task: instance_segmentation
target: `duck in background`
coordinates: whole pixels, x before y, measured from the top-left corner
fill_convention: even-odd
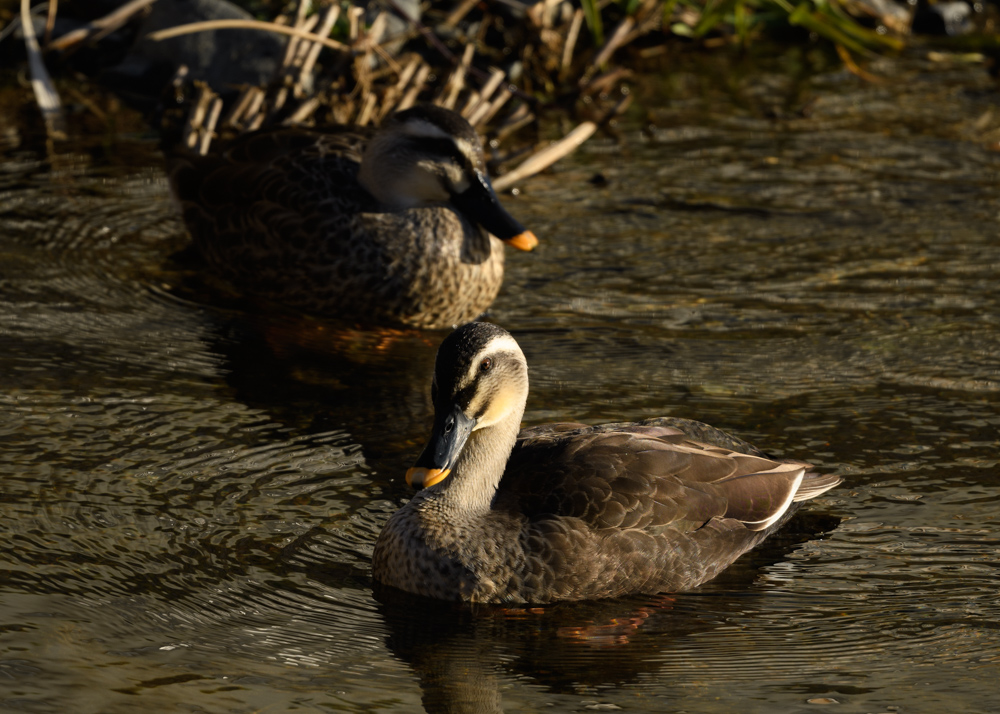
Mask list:
[[[751,445],[701,422],[668,418],[593,426],[563,422],[519,430],[529,390],[526,360],[514,337],[495,325],[479,322],[463,325],[445,339],[438,352],[432,386],[435,417],[430,441],[405,478],[421,490],[390,518],[377,539],[373,555],[373,577],[383,584],[426,597],[457,601],[542,604],[559,600],[591,599],[687,590],[712,578],[779,528],[802,503],[840,484],[839,476],[815,474],[805,462],[775,460]]]
[[[217,274],[244,295],[299,310],[365,326],[444,328],[475,318],[489,307],[502,286],[505,243],[522,250],[533,250],[538,240],[502,207],[487,176],[482,145],[472,126],[454,111],[423,104],[393,115],[378,129],[339,126],[323,129],[279,128],[262,130],[237,138],[222,151],[204,157],[172,152],[167,159],[170,183],[196,247]]]

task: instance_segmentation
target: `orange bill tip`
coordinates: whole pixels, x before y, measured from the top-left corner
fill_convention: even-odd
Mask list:
[[[532,231],[525,231],[505,241],[507,244],[522,251],[532,251],[538,244],[538,240]]]
[[[426,488],[432,486],[441,481],[449,475],[451,469],[430,469],[422,467],[413,467],[407,470],[405,477],[406,484],[414,488]]]

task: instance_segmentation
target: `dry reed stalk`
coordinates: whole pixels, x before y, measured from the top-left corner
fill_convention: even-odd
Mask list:
[[[315,44],[305,40],[299,40],[295,48],[291,61],[285,68],[289,74],[301,67],[305,60],[310,50]],[[320,15],[312,15],[298,27],[303,31],[315,34],[315,30],[320,20]]]
[[[276,116],[279,111],[283,108],[287,100],[289,92],[289,88],[286,86],[280,86],[274,94],[270,109],[269,114],[272,117]]]
[[[378,44],[378,40],[381,38],[385,31],[385,27],[387,22],[387,13],[380,12],[375,19],[364,33],[364,40],[373,46]]]
[[[495,131],[496,139],[501,142],[508,136],[531,124],[537,117],[525,107],[521,106],[499,127]]]
[[[630,106],[633,100],[633,94],[625,94],[621,99],[596,122],[598,126],[602,126],[613,119],[615,117],[624,113],[626,109]]]
[[[250,132],[255,131],[263,126],[267,113],[263,111],[259,111],[253,118],[246,127],[245,131]]]
[[[108,119],[107,113],[100,109],[94,101],[75,88],[71,86],[66,88],[69,95],[77,102],[85,107],[103,123],[107,123]]]
[[[376,95],[372,92],[367,94],[364,98],[362,108],[354,123],[360,126],[364,126],[368,125],[374,115],[377,99]]]
[[[546,0],[538,0],[526,8],[525,15],[535,27],[542,28],[545,20],[544,15],[544,9],[546,4]]]
[[[624,46],[630,44],[640,37],[645,35],[661,27],[663,22],[662,10],[663,8],[660,0],[646,0],[636,12],[633,17],[636,18],[635,27],[625,38],[621,44]]]
[[[634,19],[630,17],[626,17],[616,28],[612,35],[598,53],[595,58],[592,65],[592,70],[602,67],[608,60],[615,50],[617,50],[631,30],[634,25]]]
[[[345,125],[350,123],[350,118],[354,110],[354,103],[351,99],[341,98],[335,105],[327,105],[327,114],[324,120],[332,123]]]
[[[292,65],[299,43],[299,38],[294,36],[289,39],[285,48],[285,52],[280,65],[281,69],[286,69]],[[299,0],[296,13],[296,17],[293,26],[299,30],[306,30],[303,26],[309,4],[309,0]]]
[[[505,80],[507,76],[506,72],[495,67],[491,69],[490,79],[484,85],[481,91],[483,102],[489,101],[492,96]]]
[[[418,68],[425,62],[419,55],[413,54],[406,66],[400,74],[397,83],[394,88],[401,93],[413,78]]]
[[[348,37],[352,44],[356,42],[359,36],[360,26],[360,18],[364,13],[364,9],[353,5],[348,9],[349,27],[349,32]]]
[[[479,0],[463,0],[446,18],[442,26],[446,29],[450,30],[455,28],[460,21],[478,4]]]
[[[392,78],[398,78],[399,74],[403,71],[403,67],[394,61],[391,65],[377,66],[373,68],[369,68],[369,72],[372,82],[382,82],[382,80],[389,80]],[[383,49],[380,45],[372,45],[372,50]]]
[[[479,105],[481,101],[481,95],[477,90],[470,88],[466,95],[464,104],[460,110],[456,110],[462,117],[467,119],[472,108]]]
[[[403,93],[407,86],[414,76],[418,67],[422,61],[418,55],[412,55],[407,63],[400,72],[396,83],[388,88],[383,95],[380,110],[374,120],[379,123],[391,112],[398,99]]]
[[[181,64],[178,67],[170,83],[170,86],[178,97],[182,96],[183,89],[187,80],[189,72],[187,65]]]
[[[190,109],[183,133],[182,142],[187,149],[194,150],[200,143],[200,131],[209,107],[215,95],[209,86],[202,82],[196,82],[199,91],[197,99]]]
[[[215,135],[214,130],[222,109],[223,103],[221,97],[215,96],[212,100],[208,112],[206,121],[201,133],[199,148],[200,155],[207,155],[211,142]]]
[[[396,110],[399,111],[412,107],[416,102],[417,98],[424,87],[424,85],[431,72],[431,67],[424,62],[420,67],[409,89],[402,99],[397,105]]]
[[[541,4],[543,9],[542,18],[542,28],[548,30],[552,29],[555,19],[555,10],[562,0],[544,0]]]
[[[66,139],[65,119],[60,98],[43,61],[30,12],[30,0],[21,0],[21,26],[29,62],[29,70],[31,78],[31,85],[45,124],[48,136],[53,139]]]
[[[585,86],[581,90],[581,95],[593,95],[598,94],[611,88],[616,84],[632,74],[631,70],[619,68],[594,78]]]
[[[302,102],[295,112],[281,123],[285,126],[294,126],[303,123],[312,116],[322,103],[320,98],[314,96]]]
[[[43,36],[42,45],[47,47],[51,39],[51,37],[54,26],[58,8],[58,0],[49,0],[45,28]]]
[[[553,29],[559,6],[562,4],[562,0],[545,0],[545,23],[544,27],[547,29]]]
[[[842,45],[838,43],[835,46],[838,55],[843,62],[847,70],[864,81],[874,84],[883,84],[887,81],[881,77],[872,74],[863,69],[856,63],[848,50]]]
[[[251,86],[244,89],[222,122],[224,126],[238,127],[242,118],[248,111],[255,95],[262,95],[263,93],[259,87]]]
[[[401,70],[401,68],[388,51],[383,48],[381,44],[374,44],[370,47],[388,67],[391,72],[398,75]]]
[[[266,94],[264,90],[258,87],[256,92],[253,93],[250,105],[247,110],[244,121],[246,122],[248,128],[256,123],[258,127],[266,114],[263,110],[266,99]]]
[[[388,17],[386,13],[379,13],[370,27],[355,44],[355,49],[363,46],[365,53],[365,65],[369,68],[377,66],[371,55],[375,54],[386,64],[389,72],[397,75],[403,70],[392,56],[377,40],[384,33]],[[383,72],[377,69],[372,75],[372,83]]]
[[[479,27],[477,34],[472,43],[478,46],[486,46],[486,36],[488,31],[495,20],[495,16],[484,9],[484,14],[482,22],[478,23]],[[484,8],[488,6],[484,2]]]
[[[356,98],[359,104],[358,115],[352,122],[359,123],[363,117],[365,123],[369,122],[375,109],[371,101],[377,102],[376,77],[371,68],[373,66],[371,45],[364,54],[356,54],[354,62],[355,85],[350,95]]]
[[[323,46],[317,43],[312,43],[309,48],[309,52],[302,64],[299,75],[298,83],[304,85],[307,77],[311,76]],[[325,10],[322,21],[316,34],[325,37],[329,36],[333,29],[339,16],[340,8],[338,5],[332,5]]]
[[[534,175],[547,168],[560,159],[571,153],[577,148],[597,130],[597,124],[588,121],[580,124],[567,134],[563,139],[536,153],[512,171],[492,181],[494,189],[501,192],[511,187],[517,182]]]
[[[156,0],[132,0],[103,17],[93,21],[86,26],[67,33],[46,44],[46,49],[62,51],[70,48],[90,39],[99,39],[120,28],[136,15],[154,2]]]
[[[461,62],[454,70],[449,79],[442,97],[440,95],[434,102],[449,110],[454,110],[457,100],[459,94],[465,85],[465,76],[471,64],[472,58],[475,52],[475,46],[471,44],[466,46]]]
[[[573,51],[577,41],[584,17],[584,13],[582,9],[577,9],[574,13],[567,33],[566,40],[561,58],[559,78],[564,81],[568,75],[572,60]]]
[[[489,78],[479,92],[473,92],[463,108],[461,114],[467,119],[471,116],[480,112],[481,107],[489,101],[493,94],[506,77],[506,73],[498,68],[493,68]]]
[[[470,123],[474,126],[484,125],[490,122],[504,104],[513,96],[509,88],[505,86],[501,90],[497,95],[492,102],[482,105],[478,111],[469,119]]]
[[[296,28],[275,23],[252,20],[213,20],[182,25],[162,30],[149,34],[148,38],[155,41],[159,41],[187,34],[225,29],[252,29],[271,32],[306,39],[340,51],[351,51],[348,46],[334,40],[309,33],[302,32]]]

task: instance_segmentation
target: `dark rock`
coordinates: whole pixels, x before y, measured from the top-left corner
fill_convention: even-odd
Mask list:
[[[914,34],[958,36],[970,33],[974,28],[972,17],[972,8],[968,3],[961,1],[941,2],[931,5],[923,5],[916,11],[911,29]]]
[[[193,22],[223,19],[254,19],[251,15],[226,0],[172,0],[153,4],[150,14],[142,21],[134,44],[122,62],[102,73],[101,79],[113,89],[134,97],[157,98],[181,65],[187,66],[189,78],[204,81],[221,95],[237,92],[243,84],[263,84],[273,76],[281,60],[287,40],[285,36],[258,30],[229,29],[196,33],[159,41],[148,40],[148,35],[159,30]]]

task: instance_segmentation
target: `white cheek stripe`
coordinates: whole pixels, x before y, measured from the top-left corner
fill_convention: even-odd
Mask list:
[[[474,157],[476,154],[476,148],[469,142],[463,138],[457,137],[452,137],[455,144],[462,154],[467,157]]]
[[[455,136],[434,123],[421,119],[411,119],[401,126],[403,133],[416,138],[428,138],[447,139],[452,141],[461,154],[467,157],[475,157],[478,149],[470,142],[464,138]]]
[[[488,402],[488,408],[477,421],[473,430],[491,426],[505,417],[512,408],[516,401],[515,393],[508,385],[504,385],[498,393],[494,394],[492,399]]]
[[[512,336],[508,335],[498,335],[490,340],[486,345],[476,356],[470,366],[469,371],[466,376],[466,384],[471,383],[479,369],[479,365],[483,359],[493,353],[502,352],[508,352],[514,354],[524,362],[523,354],[519,346]]]

